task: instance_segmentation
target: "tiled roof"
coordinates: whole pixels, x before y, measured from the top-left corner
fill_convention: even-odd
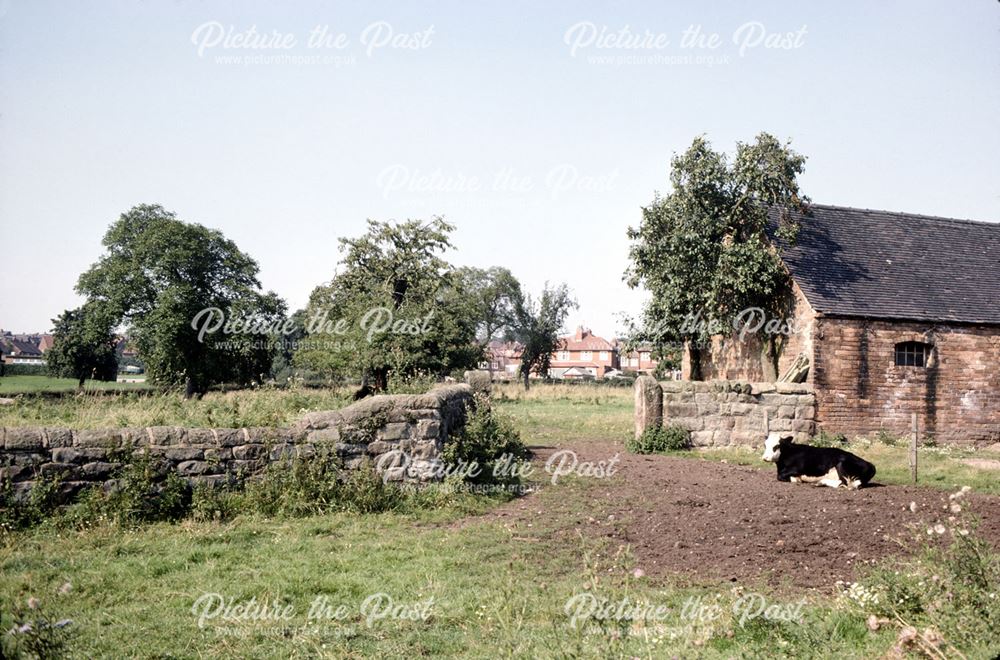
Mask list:
[[[824,205],[812,205],[809,217],[800,217],[801,227],[795,246],[783,249],[783,259],[811,306],[817,311],[828,315],[991,324],[1000,324],[1000,224]]]

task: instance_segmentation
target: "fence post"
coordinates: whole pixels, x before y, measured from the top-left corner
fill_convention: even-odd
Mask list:
[[[918,427],[917,413],[912,413],[912,429],[909,456],[911,479],[913,483],[917,483],[918,477],[918,465],[917,452],[919,432]]]

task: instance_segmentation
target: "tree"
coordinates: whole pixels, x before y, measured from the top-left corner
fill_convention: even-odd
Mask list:
[[[576,308],[577,304],[566,285],[562,284],[551,288],[546,283],[541,295],[537,301],[526,295],[515,306],[512,326],[508,337],[522,344],[521,360],[519,373],[523,379],[525,390],[529,389],[529,377],[531,373],[547,374],[553,352],[559,348],[561,332],[569,311]]]
[[[667,197],[655,196],[653,202],[643,209],[639,228],[629,228],[631,266],[626,274],[630,287],[643,286],[653,295],[643,314],[641,338],[662,347],[678,341],[687,345],[694,380],[701,378],[703,348],[715,334],[730,332],[743,310],[758,308],[769,320],[787,314],[791,281],[774,243],[793,244],[799,228],[792,212],[807,212],[809,199],[800,193],[796,177],[803,171],[805,158],[767,133],[760,133],[753,143],[738,143],[735,159],[730,164],[725,154],[714,151],[703,137],[696,138],[686,153],[672,157],[670,179],[673,189]],[[762,327],[749,335],[762,341],[761,363],[766,379],[775,379],[781,342],[774,334],[765,335]]]
[[[477,323],[476,336],[484,351],[488,350],[489,343],[506,332],[514,321],[516,307],[523,299],[520,283],[508,269],[500,267],[492,267],[488,269],[466,267],[459,270],[463,281],[466,294],[471,302]],[[490,368],[492,374],[492,362]]]
[[[269,373],[274,353],[272,328],[280,326],[286,306],[273,292],[261,293],[257,263],[217,230],[183,222],[158,205],[139,205],[127,211],[111,226],[102,241],[108,252],[80,277],[76,290],[93,302],[98,302],[120,323],[128,326],[152,382],[168,385],[185,385],[185,397],[204,393],[212,383],[227,382],[248,383]],[[224,323],[242,322],[242,330],[226,333]]]
[[[110,381],[116,380],[118,367],[116,351],[117,339],[113,332],[115,325],[114,316],[100,303],[88,303],[79,308],[66,311],[54,320],[53,345],[45,354],[48,371],[54,376],[77,379],[81,390],[87,379]]]
[[[327,372],[331,376],[360,376],[366,390],[386,391],[391,376],[403,378],[420,375],[439,375],[475,366],[483,355],[475,339],[477,321],[474,302],[466,295],[465,284],[459,273],[441,255],[452,248],[449,237],[454,227],[438,217],[427,222],[413,220],[397,223],[368,220],[368,231],[359,238],[340,238],[340,270],[329,283],[313,289],[306,312],[307,346],[295,354],[296,365]]]

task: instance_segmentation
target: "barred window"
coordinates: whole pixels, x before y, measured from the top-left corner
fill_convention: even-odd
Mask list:
[[[901,366],[926,367],[929,361],[932,348],[931,344],[913,341],[903,342],[895,344],[895,366]]]

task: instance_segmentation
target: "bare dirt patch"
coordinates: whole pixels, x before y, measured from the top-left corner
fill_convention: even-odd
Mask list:
[[[568,541],[579,532],[630,545],[638,565],[649,575],[718,579],[743,582],[789,583],[799,587],[832,589],[837,580],[853,581],[857,566],[907,551],[899,542],[913,538],[909,525],[921,528],[947,518],[947,492],[920,486],[875,486],[853,491],[777,482],[774,471],[688,458],[628,455],[621,443],[588,442],[566,446],[577,452],[581,461],[607,460],[617,452],[620,456],[619,468],[613,479],[579,479],[573,497],[585,498],[574,506],[552,496],[554,492],[532,494],[509,503],[487,515],[510,528],[514,537],[526,534],[566,537]],[[982,519],[981,533],[1000,547],[1000,497],[976,495],[967,499]],[[535,448],[537,460],[543,462],[555,448]],[[544,489],[564,488],[545,484]]]

